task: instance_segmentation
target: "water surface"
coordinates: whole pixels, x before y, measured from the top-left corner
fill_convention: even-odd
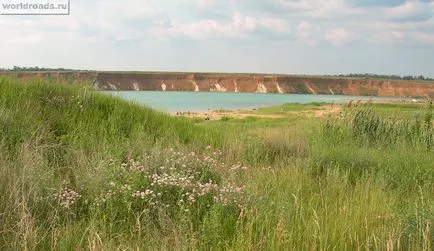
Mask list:
[[[118,96],[124,99],[146,105],[160,111],[168,112],[187,111],[198,112],[210,110],[224,109],[228,110],[243,109],[249,109],[270,106],[279,105],[287,103],[308,103],[315,102],[338,103],[345,103],[351,100],[367,100],[371,99],[377,101],[397,101],[412,100],[407,98],[370,97],[366,96],[325,95],[299,94],[269,94],[247,93],[233,93],[211,92],[177,92],[147,91],[102,91],[108,94]]]

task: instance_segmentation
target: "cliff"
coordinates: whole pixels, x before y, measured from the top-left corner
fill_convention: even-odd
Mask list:
[[[269,75],[261,74],[236,74],[214,73],[182,73],[148,72],[44,72],[42,73],[0,73],[4,75],[13,75],[19,78],[46,78],[63,83],[73,83],[86,81],[91,82],[98,90],[125,90],[148,91],[166,91],[239,92],[317,94],[368,96],[399,97],[425,97],[434,98],[434,81],[415,81],[393,80],[335,78],[314,76]]]

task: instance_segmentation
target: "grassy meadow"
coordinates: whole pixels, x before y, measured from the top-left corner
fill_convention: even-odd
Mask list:
[[[216,121],[202,121],[170,116],[145,107],[101,94],[87,84],[67,86],[35,80],[23,82],[15,79],[0,78],[0,250],[430,250],[434,249],[434,148],[433,107],[428,104],[359,104],[343,105],[340,112],[317,118],[291,111],[319,110],[323,104],[289,105],[260,109],[254,112],[260,114],[284,114],[280,119],[249,117],[242,119],[228,118]]]

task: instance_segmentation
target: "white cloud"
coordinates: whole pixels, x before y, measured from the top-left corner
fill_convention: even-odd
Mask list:
[[[165,34],[171,36],[180,36],[189,37],[195,39],[204,39],[212,37],[242,37],[253,33],[261,27],[275,33],[285,33],[288,29],[285,20],[267,17],[258,17],[246,16],[237,11],[233,16],[231,21],[221,21],[210,19],[200,20],[195,22],[183,23],[176,20],[172,20],[171,27],[165,27],[161,26],[157,29],[153,29],[153,33],[162,36]]]
[[[221,24],[214,20],[202,20],[202,21],[186,24],[181,24],[171,28],[167,31],[171,35],[177,35],[190,37],[196,39],[201,39],[206,38],[210,36],[235,36],[238,32],[230,23],[226,24]]]
[[[420,42],[429,45],[433,45],[434,43],[434,31],[431,33],[427,33],[417,32],[413,33],[411,37],[418,42]]]
[[[95,11],[101,14],[102,16],[116,18],[114,17],[123,18],[127,18],[131,19],[138,18],[142,19],[145,18],[150,18],[155,16],[160,12],[146,0],[139,0],[117,1],[110,0],[108,1],[95,1],[97,4]]]
[[[310,46],[314,46],[318,43],[317,38],[321,33],[321,30],[319,26],[313,25],[310,23],[306,21],[302,21],[297,27],[297,37],[301,40],[305,42]]]
[[[256,28],[256,19],[252,17],[248,16],[244,16],[240,13],[238,12],[234,14],[233,21],[233,26],[237,29],[244,31],[251,32],[255,30]]]
[[[266,17],[259,20],[259,24],[270,30],[271,30],[277,33],[283,33],[287,32],[289,28],[287,23],[284,19],[274,18],[268,18]]]
[[[325,33],[325,39],[335,45],[342,45],[348,42],[353,40],[354,36],[354,34],[343,28],[337,28],[335,29],[327,30]]]
[[[431,4],[415,0],[413,1],[406,1],[405,4],[391,8],[387,9],[387,8],[384,9],[385,15],[388,19],[395,20],[405,20],[403,21],[412,20],[428,19],[433,16],[434,10]]]
[[[217,3],[216,2],[215,0],[197,0],[197,3],[199,7],[204,8],[208,8],[213,6]]]

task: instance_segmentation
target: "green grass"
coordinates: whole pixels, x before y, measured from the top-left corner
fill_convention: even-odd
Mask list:
[[[431,250],[434,244],[434,166],[432,108],[409,105],[373,105],[345,108],[342,114],[321,119],[288,113],[284,118],[276,119],[252,117],[203,122],[168,116],[145,107],[101,94],[85,86],[66,86],[34,80],[24,83],[14,79],[2,78],[0,86],[0,250],[263,250]],[[281,107],[260,109],[257,113],[276,114],[283,108],[287,111],[301,111],[321,108],[320,104],[289,104]]]
[[[277,106],[273,106],[269,107],[261,108],[257,110],[257,113],[262,114],[285,114],[286,112],[299,111],[300,111],[321,110],[325,108],[321,107],[327,103],[314,102],[306,104],[292,103]]]
[[[412,103],[387,104],[377,103],[379,104],[374,104],[372,105],[372,109],[376,111],[379,115],[381,115],[385,117],[391,117],[409,119],[413,119],[416,117],[424,116],[426,109],[426,104]]]

